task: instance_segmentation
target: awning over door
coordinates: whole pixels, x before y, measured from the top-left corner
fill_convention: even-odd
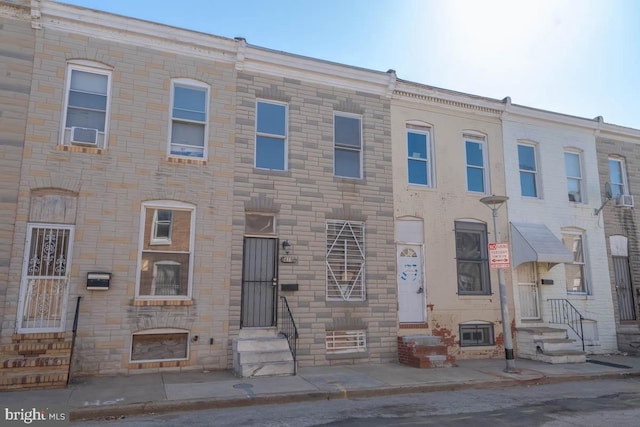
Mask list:
[[[511,223],[512,266],[516,267],[521,264],[527,262],[536,262],[553,264],[571,262],[574,260],[573,254],[567,249],[560,239],[553,234],[544,224],[518,223]]]

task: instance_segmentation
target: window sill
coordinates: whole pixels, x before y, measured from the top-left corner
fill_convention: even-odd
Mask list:
[[[370,357],[367,350],[363,352],[359,352],[339,353],[326,353],[326,360],[334,360],[357,359],[361,359]]]
[[[57,151],[77,152],[89,154],[106,154],[107,150],[102,148],[98,148],[82,146],[70,145],[57,145]]]
[[[493,291],[492,293],[480,294],[469,294],[463,293],[465,294],[457,293],[458,298],[459,297],[464,297],[462,298],[472,297],[476,298],[481,297],[491,297],[494,295]]]
[[[166,158],[169,163],[185,164],[200,165],[206,165],[207,161],[203,159],[196,158],[192,158],[174,157],[170,156]]]
[[[490,344],[474,345],[462,345],[461,343],[460,348],[462,349],[466,349],[485,348],[491,348],[496,347],[496,346],[495,342],[494,344]]]
[[[364,300],[355,300],[351,301],[337,300],[326,300],[327,307],[351,307],[368,306],[368,301]]]
[[[266,169],[254,167],[254,173],[258,174],[259,175],[272,175],[278,176],[291,177],[292,175],[290,170],[267,169]]]
[[[169,300],[147,299],[134,299],[133,302],[133,306],[189,306],[193,305],[193,299],[179,299]]]

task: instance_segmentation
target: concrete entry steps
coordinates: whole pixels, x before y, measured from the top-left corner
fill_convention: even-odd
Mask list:
[[[241,377],[275,376],[294,375],[295,363],[286,338],[279,336],[275,328],[247,328],[241,330],[239,336],[233,340],[233,361],[235,374]]]
[[[581,343],[573,339],[569,339],[566,330],[561,328],[541,327],[526,327],[516,329],[518,349],[518,356],[522,358],[540,361],[553,364],[562,363],[582,363],[586,362],[586,354],[582,349]]]
[[[71,333],[52,333],[13,334],[12,343],[0,345],[0,390],[61,388],[66,386],[71,354]]]

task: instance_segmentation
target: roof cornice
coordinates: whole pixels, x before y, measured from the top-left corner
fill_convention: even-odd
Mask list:
[[[389,97],[395,82],[395,74],[369,70],[268,49],[247,44],[243,38],[232,39],[151,22],[90,9],[69,5],[49,0],[39,0],[40,24],[43,28],[49,28],[130,45],[140,46],[180,55],[184,55],[231,64],[239,71],[258,73],[290,78],[308,82],[371,93]]]
[[[396,85],[393,94],[395,99],[400,100],[406,100],[412,102],[438,104],[442,106],[455,109],[470,110],[476,113],[481,113],[494,116],[500,116],[504,109],[504,105],[501,101],[447,90],[405,81],[399,81]]]

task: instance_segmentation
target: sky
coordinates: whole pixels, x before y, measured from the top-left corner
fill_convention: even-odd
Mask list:
[[[399,78],[419,83],[496,99],[510,96],[513,103],[588,118],[600,116],[608,123],[640,129],[640,1],[636,0],[351,0],[186,0],[176,1],[154,0],[63,0],[67,3],[230,38],[244,37],[249,44],[378,71],[395,70]]]

